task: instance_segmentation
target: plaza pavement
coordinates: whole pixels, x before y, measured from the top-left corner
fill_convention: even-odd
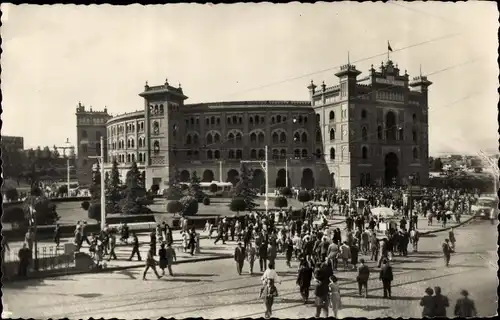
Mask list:
[[[3,293],[4,308],[13,318],[90,318],[158,318],[162,316],[178,318],[196,317],[211,318],[261,318],[264,312],[262,300],[258,298],[260,286],[260,273],[253,276],[248,275],[248,265],[243,266],[245,274],[238,276],[232,259],[177,265],[173,267],[175,275],[157,280],[150,270],[147,281],[141,281],[143,267],[106,273],[75,275],[40,280],[36,279],[4,284]],[[337,275],[340,283],[343,307],[338,318],[355,317],[377,318],[382,317],[421,317],[419,301],[427,287],[441,286],[443,293],[451,299],[447,316],[452,316],[453,307],[461,289],[468,289],[481,317],[495,316],[497,308],[497,273],[496,256],[497,226],[485,221],[476,221],[456,230],[457,241],[456,252],[452,257],[450,267],[444,267],[440,246],[447,234],[443,232],[421,239],[419,253],[412,253],[407,257],[396,257],[392,263],[395,275],[391,300],[382,299],[382,288],[374,263],[370,261],[368,265],[372,270],[369,285],[369,295],[367,299],[358,297],[354,271],[339,271]],[[278,257],[277,270],[283,282],[277,286],[281,295],[275,301],[273,317],[282,318],[308,318],[314,316],[315,309],[312,304],[303,305],[295,282],[298,263],[293,260],[291,268],[286,267],[283,257]]]

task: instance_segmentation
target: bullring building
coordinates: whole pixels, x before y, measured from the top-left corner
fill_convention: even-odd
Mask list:
[[[309,83],[309,101],[235,101],[188,104],[184,90],[168,83],[152,86],[146,85],[140,95],[145,102],[141,110],[112,117],[106,112],[88,110],[81,104],[77,107],[78,155],[78,172],[80,181],[83,185],[90,183],[92,165],[95,161],[88,158],[100,153],[99,139],[102,134],[105,138],[105,168],[109,171],[111,159],[116,159],[123,177],[134,160],[145,174],[147,187],[157,183],[162,189],[167,185],[171,174],[177,169],[181,174],[181,179],[187,181],[194,172],[204,181],[222,180],[235,183],[238,179],[241,160],[264,160],[266,146],[268,146],[270,188],[285,186],[287,177],[290,186],[348,188],[350,179],[352,186],[405,184],[411,174],[415,184],[428,184],[428,88],[432,83],[424,76],[410,77],[405,70],[403,75],[397,65],[389,60],[375,68],[373,64],[364,78],[352,63],[342,66],[336,74],[339,83],[329,86]],[[256,187],[265,184],[265,175],[260,165],[256,163],[249,166],[253,169],[253,182]]]

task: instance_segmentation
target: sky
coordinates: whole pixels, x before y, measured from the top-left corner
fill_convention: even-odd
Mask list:
[[[189,4],[144,6],[8,5],[2,4],[2,63],[1,86],[3,96],[2,135],[23,135],[26,148],[64,143],[68,137],[73,143],[76,139],[76,123],[75,108],[79,101],[97,111],[107,106],[109,112],[116,114],[143,109],[143,103],[139,95],[146,81],[151,85],[162,85],[167,77],[172,86],[181,83],[185,94],[190,98],[185,103],[244,100],[309,100],[307,86],[312,79],[318,84],[335,85],[339,81],[333,74],[349,59],[365,76],[372,63],[377,68],[386,58],[388,40],[394,50],[390,58],[413,77],[421,72],[433,82],[429,94],[429,138],[431,155],[449,152],[469,153],[481,150],[498,150],[497,94],[498,80],[497,48],[498,14],[495,2],[430,3],[426,2],[366,3],[348,2],[306,4],[294,3],[280,5],[264,3],[260,4],[210,5]]]

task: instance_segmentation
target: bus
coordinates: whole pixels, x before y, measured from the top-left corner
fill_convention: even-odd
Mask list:
[[[202,191],[207,194],[209,195],[221,197],[226,195],[229,196],[233,186],[233,184],[229,182],[225,182],[213,181],[211,182],[200,182],[200,186]],[[213,184],[217,186],[217,190],[214,194],[211,190],[210,186],[213,185]],[[183,185],[189,186],[192,184],[184,182],[179,183]]]

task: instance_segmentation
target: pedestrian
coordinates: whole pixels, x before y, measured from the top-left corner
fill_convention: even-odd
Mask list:
[[[172,245],[171,243],[167,243],[167,247],[165,253],[166,254],[167,266],[169,273],[170,276],[174,276],[172,270],[172,266],[173,262],[177,260],[175,250],[170,246]]]
[[[264,268],[266,267],[267,259],[267,243],[264,241],[260,244],[258,253],[259,257],[259,261],[260,271],[263,272],[264,272]]]
[[[383,265],[380,271],[379,279],[381,280],[383,284],[383,288],[384,298],[386,298],[390,299],[391,297],[391,283],[393,280],[393,275],[392,268],[388,262],[388,260],[384,258],[382,262]]]
[[[456,252],[455,251],[455,246],[456,240],[454,232],[454,228],[450,228],[452,229],[449,232],[449,237],[448,237],[450,241],[450,248],[452,253]]]
[[[309,263],[304,258],[300,262],[296,284],[299,286],[300,293],[304,303],[305,305],[307,302],[309,297],[309,293],[312,277],[313,279],[313,270]]]
[[[336,276],[332,275],[330,278],[329,288],[330,296],[330,305],[334,314],[334,318],[338,318],[338,311],[340,310],[341,306],[341,302],[340,287],[338,284],[338,280]]]
[[[342,259],[344,268],[344,270],[347,270],[349,267],[349,259],[351,255],[351,252],[349,247],[347,243],[347,241],[345,241],[340,247],[340,255]]]
[[[142,260],[139,249],[139,241],[137,236],[135,232],[132,232],[133,241],[132,246],[133,244],[131,255],[128,260],[131,261],[135,254],[137,255],[138,261],[142,261]]]
[[[162,276],[165,275],[165,268],[166,268],[168,264],[167,253],[165,247],[165,243],[161,243],[160,248],[158,252],[159,260],[159,266],[162,271]]]
[[[414,228],[410,232],[410,241],[412,245],[413,251],[414,252],[418,252],[418,247],[419,235],[420,237],[418,230]]]
[[[56,251],[59,248],[61,236],[60,225],[57,223],[55,227],[54,234],[54,241],[56,245]]]
[[[442,247],[443,255],[446,267],[448,267],[449,266],[452,250],[449,244],[449,239],[445,239],[445,241],[442,245]]]
[[[109,252],[108,261],[110,261],[112,259],[117,260],[117,257],[115,252],[116,244],[116,236],[114,231],[112,231],[110,235],[109,241],[109,245],[110,249]]]
[[[245,254],[244,249],[241,242],[238,242],[238,244],[236,248],[235,247],[234,257],[234,261],[235,259],[238,274],[241,275],[245,259]]]
[[[475,317],[477,316],[477,312],[474,301],[469,298],[468,296],[469,294],[467,290],[462,290],[461,293],[462,297],[457,300],[454,310],[454,315],[457,317],[461,317],[465,318],[470,317]]]
[[[271,262],[274,266],[277,256],[277,252],[276,243],[274,239],[268,246],[267,253],[267,257],[270,264]]]
[[[315,317],[319,319],[322,309],[326,318],[328,318],[329,312],[329,278],[326,273],[326,268],[322,268],[321,266],[315,270],[314,275],[316,281],[315,294],[315,300],[316,310]]]
[[[23,247],[19,250],[18,255],[19,260],[18,269],[18,276],[22,277],[26,277],[27,276],[28,266],[29,266],[32,255],[31,251],[26,243],[23,243]]]
[[[253,242],[250,241],[248,247],[245,251],[246,251],[247,260],[249,264],[249,272],[252,276],[253,272],[254,262],[255,262],[256,250],[254,245]]]
[[[359,249],[357,240],[355,239],[350,247],[350,250],[351,264],[354,269],[356,269],[358,263],[359,253]]]
[[[157,255],[156,254],[156,242],[157,244],[156,231],[154,230],[150,232],[150,248],[152,252],[153,256]]]
[[[190,255],[193,257],[196,246],[197,241],[196,240],[196,231],[194,227],[192,227],[191,231],[189,234],[189,241],[188,246],[190,250]]]
[[[433,316],[436,317],[446,317],[447,315],[447,309],[449,306],[449,301],[447,297],[447,296],[441,294],[441,288],[437,285],[434,289],[435,295],[433,296],[434,300],[434,312]]]
[[[432,288],[428,287],[425,291],[426,295],[424,295],[420,301],[420,306],[422,306],[423,307],[422,312],[422,317],[434,317],[434,296],[433,298],[434,291]]]
[[[285,247],[286,265],[289,267],[291,267],[291,261],[293,254],[293,242],[289,235],[285,243]]]
[[[152,269],[159,280],[161,277],[158,273],[156,268],[157,262],[154,258],[154,255],[152,249],[148,251],[148,254],[146,260],[145,267],[142,280],[146,280],[146,276],[147,272],[150,268]]]
[[[364,297],[367,298],[368,296],[368,282],[370,274],[370,271],[367,265],[365,265],[365,261],[364,259],[360,259],[361,264],[358,269],[358,273],[357,278],[359,293],[360,297],[362,295],[362,291],[363,287],[365,289],[364,293]]]
[[[260,297],[264,300],[265,308],[265,317],[266,319],[271,318],[272,314],[272,309],[274,301],[274,298],[278,296],[278,292],[275,283],[274,279],[266,279],[263,287],[261,291],[260,292]]]

